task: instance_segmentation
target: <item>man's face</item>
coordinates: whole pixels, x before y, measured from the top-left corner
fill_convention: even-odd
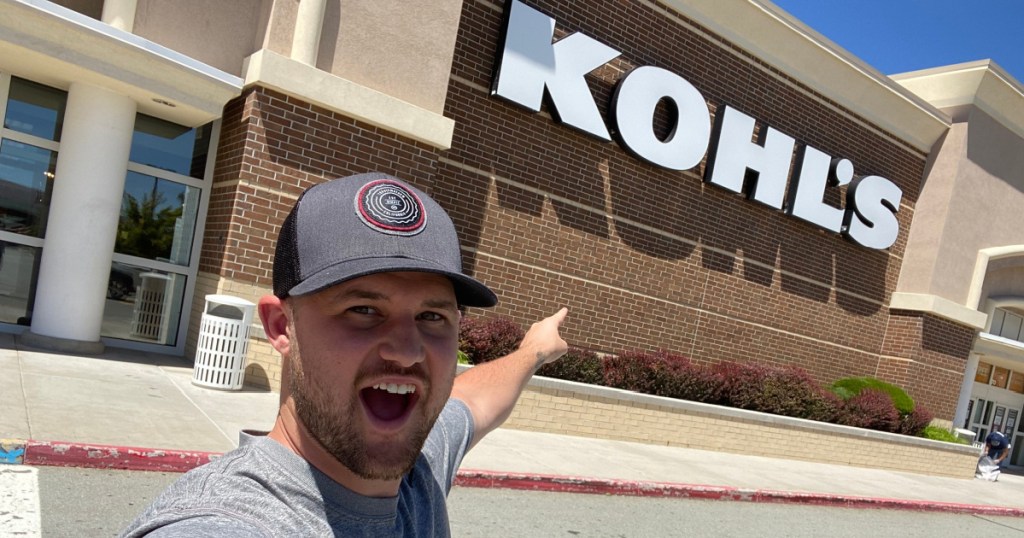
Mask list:
[[[290,299],[290,389],[298,416],[315,439],[341,463],[361,478],[380,480],[400,479],[412,466],[439,413],[450,396],[457,359],[458,328],[460,316],[451,282],[443,276],[427,273],[379,273],[355,279],[314,294]]]

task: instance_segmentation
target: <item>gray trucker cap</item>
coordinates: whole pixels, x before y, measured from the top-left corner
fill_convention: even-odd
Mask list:
[[[277,243],[273,269],[273,293],[281,298],[312,293],[351,279],[376,273],[406,271],[437,273],[448,277],[453,284],[458,303],[465,306],[488,307],[498,304],[495,293],[479,281],[462,273],[460,246],[454,225],[446,212],[426,194],[402,181],[384,173],[368,173],[332,180],[312,187],[303,193],[283,223]]]

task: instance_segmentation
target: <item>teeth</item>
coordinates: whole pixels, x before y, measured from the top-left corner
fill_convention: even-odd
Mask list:
[[[398,385],[398,384],[391,383],[389,384],[378,384],[373,386],[374,389],[383,390],[393,394],[410,394],[415,392],[415,386],[407,384]]]

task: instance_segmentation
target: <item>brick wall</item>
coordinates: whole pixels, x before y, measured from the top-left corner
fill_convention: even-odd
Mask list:
[[[524,324],[564,303],[572,310],[565,331],[571,343],[607,353],[628,349],[669,349],[705,363],[726,360],[797,364],[825,383],[846,376],[876,375],[903,384],[914,395],[951,417],[959,385],[954,366],[919,359],[901,366],[883,351],[889,320],[888,302],[897,278],[927,156],[659,3],[605,2],[597,10],[590,1],[540,0],[526,2],[557,19],[556,38],[578,30],[623,52],[621,57],[587,76],[597,104],[605,116],[614,84],[632,67],[655,64],[683,76],[703,93],[712,113],[726,103],[824,152],[851,158],[858,174],[876,173],[894,181],[904,192],[898,241],[887,251],[869,250],[701,181],[704,164],[685,172],[665,171],[633,158],[616,144],[602,142],[554,122],[547,108],[537,115],[489,95],[502,20],[504,2],[467,0],[464,5],[446,114],[457,121],[452,149],[441,157],[437,191],[456,212],[456,220],[472,249],[476,276],[497,286],[502,302],[492,315],[509,315]],[[945,350],[965,361],[968,347]],[[950,323],[940,329],[964,332]]]
[[[893,310],[889,318],[882,355],[878,363],[877,377],[890,381],[907,389],[917,402],[927,407],[939,417],[951,418],[955,412],[956,400],[976,331],[935,316],[918,312]]]
[[[614,143],[603,143],[552,121],[547,111],[536,115],[488,95],[504,4],[487,0],[464,1],[445,115],[457,121],[451,150],[442,151],[261,87],[251,88],[226,107],[200,269],[220,280],[270,289],[273,241],[288,209],[303,189],[324,179],[371,170],[392,172],[426,190],[451,212],[463,241],[465,268],[497,290],[502,304],[491,311],[472,310],[469,315],[507,315],[525,325],[566,305],[572,311],[563,331],[570,343],[602,352],[666,349],[705,363],[726,360],[797,364],[824,383],[850,375],[875,375],[909,384],[910,394],[951,417],[960,382],[954,375],[957,345],[936,354],[919,340],[920,353],[910,356],[884,350],[891,335],[888,302],[896,282],[927,156],[658,3],[604,2],[599,6],[580,0],[528,1],[558,20],[557,35],[579,30],[624,52],[621,57],[587,77],[603,114],[615,82],[632,66],[656,65],[682,75],[704,94],[713,113],[724,102],[828,153],[852,159],[858,174],[878,174],[893,180],[905,193],[898,217],[902,232],[889,251],[869,250],[701,181],[704,164],[685,172],[664,171],[633,158]],[[268,358],[259,364],[267,384],[275,387],[274,361]],[[931,323],[925,326],[962,334],[956,326]]]

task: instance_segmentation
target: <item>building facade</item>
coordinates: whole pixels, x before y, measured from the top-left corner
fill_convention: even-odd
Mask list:
[[[885,77],[765,0],[585,2],[570,0],[442,0],[415,11],[393,0],[234,0],[211,3],[192,0],[0,0],[0,246],[0,327],[31,345],[86,351],[119,346],[193,357],[206,295],[218,292],[253,300],[270,291],[274,238],[285,215],[303,189],[330,178],[372,170],[393,173],[427,191],[452,213],[463,242],[464,266],[498,292],[501,303],[491,312],[526,324],[564,305],[572,311],[564,332],[569,343],[601,352],[665,349],[704,363],[728,360],[798,365],[824,383],[846,376],[873,376],[896,383],[942,419],[979,432],[1020,430],[1024,408],[1024,234],[1017,209],[1024,200],[1024,89],[989,61]],[[246,382],[277,389],[281,382],[280,362],[254,326]]]

